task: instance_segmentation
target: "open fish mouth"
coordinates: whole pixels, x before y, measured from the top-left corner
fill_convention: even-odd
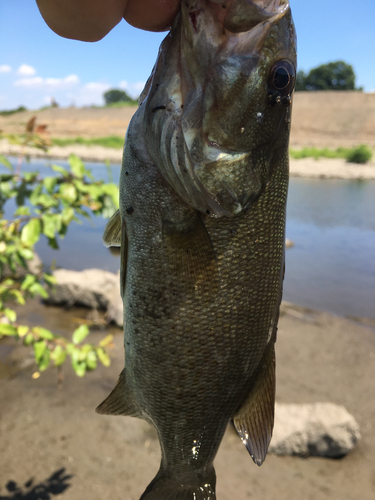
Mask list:
[[[247,31],[261,22],[283,13],[289,8],[289,0],[208,0],[208,4],[214,4],[210,6],[215,13],[224,28],[232,32],[236,32]]]

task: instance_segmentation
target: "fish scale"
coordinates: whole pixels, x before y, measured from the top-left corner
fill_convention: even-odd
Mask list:
[[[141,500],[214,500],[216,479],[213,462],[228,423],[231,419],[254,461],[260,465],[265,458],[273,427],[275,388],[275,343],[284,268],[285,216],[288,181],[288,145],[290,122],[290,100],[295,78],[295,41],[290,39],[292,21],[288,1],[282,0],[269,3],[270,11],[251,8],[257,20],[246,19],[248,3],[234,0],[230,5],[236,5],[236,15],[228,18],[252,29],[242,32],[219,29],[215,11],[208,0],[186,0],[162,48],[153,74],[127,132],[120,184],[120,209],[108,223],[104,236],[107,245],[121,245],[121,278],[125,320],[124,331],[125,367],[114,390],[97,409],[99,413],[134,416],[148,420],[157,430],[162,452],[160,470],[143,495]],[[246,58],[243,53],[228,52],[229,67],[239,70],[214,83],[220,87],[233,78],[234,93],[224,87],[222,95],[246,100],[245,109],[252,109],[248,116],[216,106],[211,114],[203,89],[209,89],[209,102],[214,103],[217,96],[204,75],[212,75],[216,65],[222,62],[224,43],[233,44],[232,36],[241,39],[241,51],[266,46],[263,58],[257,53],[256,79],[253,74],[244,80],[241,65]],[[189,65],[189,54],[212,49],[217,42],[221,47],[201,59],[213,67],[183,75],[184,67]],[[291,85],[276,89],[272,76],[280,66],[290,74]],[[225,140],[216,125],[226,116]],[[246,129],[246,141],[237,140],[242,129]],[[253,118],[261,112],[263,125]],[[200,61],[193,58],[191,67],[196,68]],[[214,30],[215,37],[209,38],[210,30]]]

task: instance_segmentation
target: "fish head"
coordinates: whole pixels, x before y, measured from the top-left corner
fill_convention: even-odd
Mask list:
[[[156,66],[145,95],[146,114],[145,127],[146,144],[161,173],[186,202],[195,208],[212,216],[229,216],[242,212],[258,197],[269,181],[274,169],[275,156],[284,157],[288,146],[292,96],[296,79],[296,36],[288,0],[183,0],[180,13],[170,33],[161,48]]]

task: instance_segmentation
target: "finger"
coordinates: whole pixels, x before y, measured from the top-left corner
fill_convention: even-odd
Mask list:
[[[170,27],[180,7],[180,0],[128,0],[124,17],[127,22],[133,26],[144,30],[153,31],[164,31]]]

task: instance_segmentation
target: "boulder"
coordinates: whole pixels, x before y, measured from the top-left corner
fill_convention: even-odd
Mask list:
[[[124,322],[123,313],[123,303],[120,291],[120,277],[118,272],[116,283],[109,295],[109,300],[107,308],[106,317],[107,321],[115,323],[117,326],[122,327]]]
[[[79,272],[70,270],[60,269],[53,273],[58,283],[49,292],[49,298],[46,300],[47,304],[73,306],[74,305],[97,309],[107,310],[109,304],[112,298],[114,289],[118,286],[119,276],[110,272],[98,269],[89,269]]]
[[[313,404],[276,404],[275,413],[275,424],[269,452],[278,455],[319,456],[323,457],[338,458],[347,454],[356,444],[360,437],[359,427],[355,419],[344,407],[329,403],[317,403]]]

